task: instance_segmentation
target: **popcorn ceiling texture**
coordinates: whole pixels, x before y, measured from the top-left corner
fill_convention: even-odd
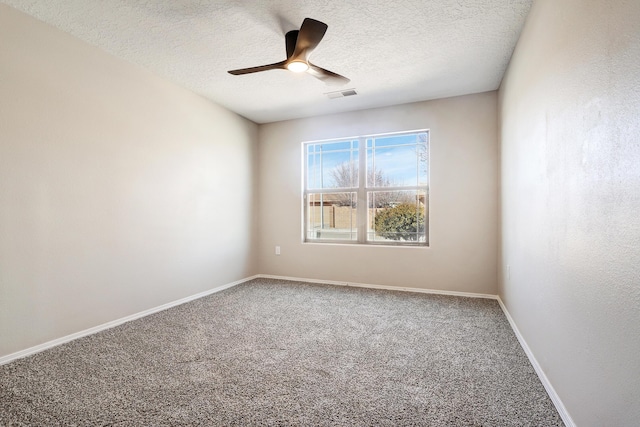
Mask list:
[[[494,90],[498,88],[533,0],[403,0],[391,2],[384,0],[352,1],[277,0],[266,2],[242,0],[205,1],[201,0],[152,0],[131,2],[127,0],[0,0],[129,62],[142,66],[259,123],[426,100]],[[306,16],[328,23],[328,32],[311,59],[318,65],[352,79],[345,88],[356,88],[359,96],[329,100],[323,93],[341,88],[330,87],[306,74],[299,75],[280,70],[245,76],[230,76],[228,70],[277,62],[285,58],[284,33],[298,28]]]

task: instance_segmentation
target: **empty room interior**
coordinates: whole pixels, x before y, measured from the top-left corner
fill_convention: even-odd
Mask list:
[[[549,0],[252,1],[0,0],[0,425],[499,425],[634,426],[640,418],[640,0]]]

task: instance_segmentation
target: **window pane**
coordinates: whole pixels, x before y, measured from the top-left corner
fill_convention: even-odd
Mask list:
[[[348,140],[326,143],[316,143],[307,145],[306,161],[307,173],[307,189],[313,189],[340,188],[353,188],[358,186],[358,140]]]
[[[368,223],[367,240],[371,241],[392,243],[409,242],[422,243],[427,242],[428,218],[428,200],[426,191],[416,190],[412,191],[376,191],[367,193],[368,205]]]
[[[428,185],[429,169],[429,144],[428,133],[420,133],[416,135],[416,151],[418,158],[418,185]]]
[[[392,245],[428,245],[429,171],[429,130],[415,132],[364,136],[352,139],[304,143],[303,148],[305,213],[304,242],[329,242],[380,243]],[[361,202],[357,213],[356,202],[360,197]]]
[[[428,185],[428,138],[426,133],[373,138],[367,140],[367,187],[388,187]]]
[[[357,196],[355,192],[348,192],[344,193],[332,193],[328,194],[318,193],[307,194],[307,201],[306,212],[307,232],[306,241],[321,240],[340,240],[353,241],[357,240],[356,211],[356,204]]]

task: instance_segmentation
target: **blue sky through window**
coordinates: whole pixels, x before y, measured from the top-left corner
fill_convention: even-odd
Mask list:
[[[325,143],[309,144],[307,147],[307,186],[311,189],[334,188],[343,187],[336,181],[334,171],[343,164],[352,169],[352,174],[354,178],[353,186],[357,186],[357,178],[358,150],[359,140],[348,140]]]
[[[366,138],[367,171],[369,178],[368,186],[373,186],[373,170],[385,177],[383,181],[376,179],[376,185],[390,186],[423,185],[428,185],[428,136],[426,132],[411,134],[404,134],[379,137],[370,137]],[[336,182],[336,168],[347,168],[353,176],[352,186],[357,186],[357,174],[359,150],[359,140],[343,140],[330,142],[312,143],[307,145],[307,188],[314,189],[345,187],[344,179],[342,183]]]

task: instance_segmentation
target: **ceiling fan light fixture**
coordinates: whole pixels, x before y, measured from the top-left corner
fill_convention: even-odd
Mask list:
[[[308,64],[305,62],[296,60],[291,62],[286,66],[288,70],[294,72],[298,73],[307,71],[309,68]]]
[[[313,77],[325,82],[328,85],[346,85],[350,80],[345,77],[310,63],[306,60],[313,52],[323,38],[328,27],[325,23],[309,18],[305,18],[299,30],[294,30],[290,31],[285,34],[285,39],[287,58],[282,61],[270,64],[228,71],[229,74],[236,75],[248,74],[271,70],[284,69],[298,73],[302,73],[306,72]]]

